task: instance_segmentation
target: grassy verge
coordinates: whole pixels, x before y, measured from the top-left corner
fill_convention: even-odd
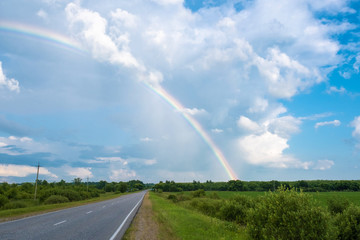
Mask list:
[[[173,239],[187,239],[191,240],[200,239],[212,239],[216,240],[221,239],[246,239],[244,229],[233,223],[224,221],[210,217],[189,209],[184,208],[170,201],[165,199],[156,193],[150,192],[150,198],[152,202],[154,212],[158,221],[159,221],[160,225],[159,239],[167,239],[171,234]]]
[[[0,213],[0,222],[8,221],[30,216],[44,213],[58,210],[87,204],[112,199],[123,195],[130,194],[128,193],[121,193],[117,194],[111,193],[104,193],[106,194],[101,194],[101,196],[99,197],[85,200],[73,202],[63,203],[58,204],[40,205],[24,208],[11,209],[5,210],[1,210]]]

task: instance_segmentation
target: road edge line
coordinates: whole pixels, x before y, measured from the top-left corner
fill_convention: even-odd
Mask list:
[[[143,199],[145,195],[146,194],[144,194],[137,204],[135,206],[126,217],[119,227],[118,228],[110,238],[109,240],[114,240],[117,235],[120,231],[126,222],[128,218],[129,218],[132,213],[143,200]]]

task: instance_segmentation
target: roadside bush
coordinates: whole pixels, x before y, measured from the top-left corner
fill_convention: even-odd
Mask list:
[[[221,207],[219,213],[219,217],[224,220],[229,221],[234,221],[240,224],[241,224],[245,225],[246,223],[247,214],[250,208],[254,206],[253,202],[249,197],[245,196],[238,195],[236,196],[230,200],[224,202],[224,203]]]
[[[6,203],[3,208],[6,209],[11,209],[24,208],[28,207],[28,204],[26,202],[22,201],[11,201],[13,202]]]
[[[9,200],[7,199],[8,198],[3,195],[0,195],[0,208],[4,206],[5,204],[9,202]]]
[[[46,204],[53,204],[62,203],[69,202],[69,199],[66,197],[58,195],[52,195],[43,202]]]
[[[80,193],[73,190],[66,190],[61,193],[63,194],[59,194],[66,197],[70,200],[68,201],[78,201],[82,200]]]
[[[328,203],[328,207],[329,211],[333,214],[341,213],[349,207],[350,203],[347,199],[339,197],[334,198],[330,199],[326,202]]]
[[[219,195],[215,192],[214,192],[210,194],[209,197],[209,198],[214,199],[220,199]]]
[[[174,201],[172,202],[177,202],[177,198],[174,194],[170,194],[167,198],[168,199]]]
[[[180,194],[179,194],[176,196],[178,201],[184,201],[191,200],[191,197],[182,193]]]
[[[206,196],[206,194],[204,190],[205,189],[201,189],[197,190],[193,192],[192,191],[192,195],[195,199],[195,197],[202,197]]]
[[[5,194],[8,199],[17,199],[18,194],[18,190],[16,188],[12,188],[10,189],[5,193],[7,194]]]
[[[223,202],[223,201],[218,200],[206,199],[193,199],[190,203],[190,204],[192,207],[206,215],[214,217],[216,217],[220,209]]]
[[[350,205],[347,209],[343,211],[343,213],[338,215],[336,219],[336,226],[337,224],[339,234],[337,239],[342,240],[356,240],[360,239],[360,207],[354,206],[355,205]]]
[[[323,209],[314,205],[310,196],[301,192],[297,193],[294,189],[288,190],[281,186],[277,192],[273,193],[269,193],[263,197],[261,199],[255,206],[256,207],[250,209],[247,216],[247,231],[251,239],[263,239],[292,240],[325,239],[330,239],[331,228],[330,223],[330,215]]]

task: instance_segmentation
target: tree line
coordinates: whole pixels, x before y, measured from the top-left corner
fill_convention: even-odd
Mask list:
[[[173,192],[190,191],[195,191],[201,189],[208,191],[274,191],[281,186],[283,186],[289,189],[292,188],[300,189],[305,192],[318,192],[341,191],[360,191],[360,180],[310,180],[288,181],[249,181],[231,180],[227,182],[217,182],[207,181],[202,183],[194,180],[192,183],[178,183],[171,181],[160,182],[153,187],[155,191]]]
[[[52,182],[50,183],[45,180],[37,180],[37,193],[35,197],[35,184],[27,182],[18,184],[15,183],[11,184],[4,182],[0,184],[0,210],[20,208],[28,207],[43,204],[51,204],[67,202],[78,201],[98,197],[104,193],[120,193],[137,191],[152,187],[152,184],[145,184],[139,180],[133,180],[126,182],[109,182],[105,181],[93,182],[83,182],[81,178],[76,178],[71,182],[67,182],[63,180],[56,182]]]

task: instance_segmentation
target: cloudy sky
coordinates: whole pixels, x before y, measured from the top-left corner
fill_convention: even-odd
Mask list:
[[[198,0],[135,0],[131,1],[91,0],[1,0],[0,5],[0,181],[14,182],[35,181],[36,165],[40,163],[40,178],[50,181],[71,180],[77,177],[92,180],[123,181],[139,179],[145,182],[157,182],[161,180],[190,181],[195,180],[227,181],[234,177],[244,180],[359,179],[360,155],[360,14],[358,1],[334,0],[315,1],[309,0]]]

